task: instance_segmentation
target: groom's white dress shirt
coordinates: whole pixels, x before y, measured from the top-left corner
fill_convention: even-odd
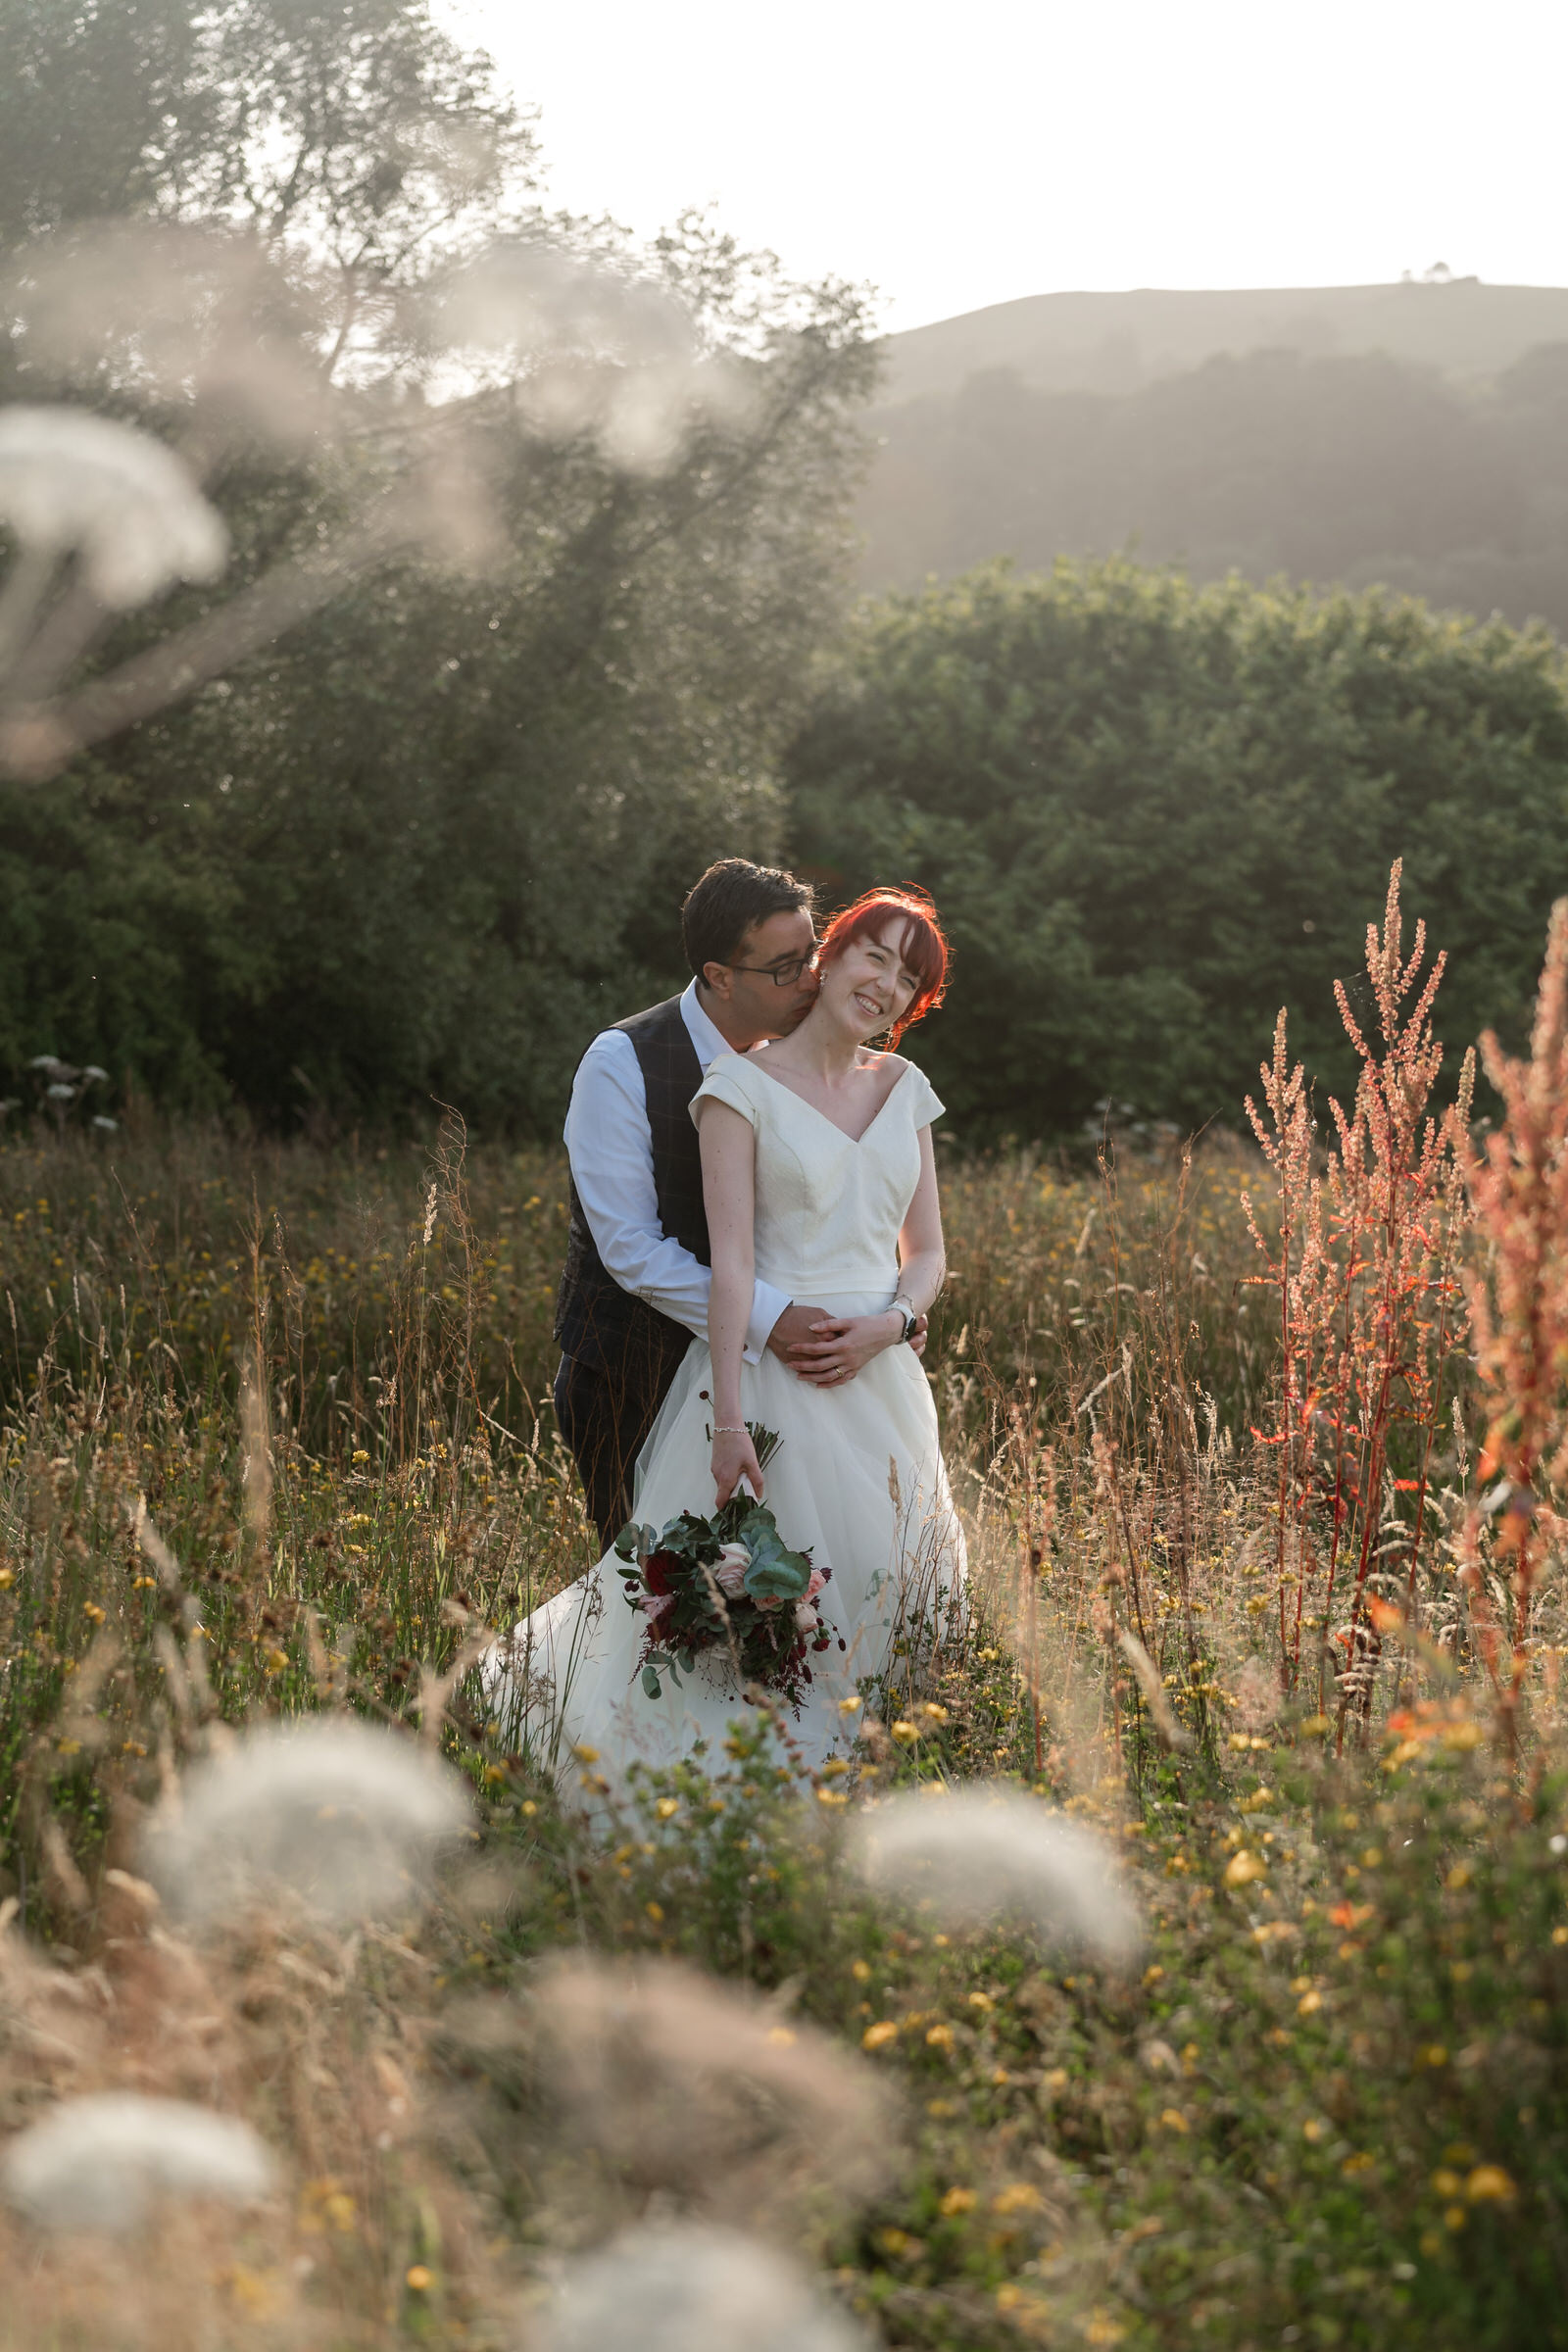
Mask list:
[[[564,1130],[572,1179],[605,1270],[622,1288],[706,1340],[711,1274],[685,1248],[663,1233],[658,1209],[651,1138],[642,1072],[631,1038],[623,1031],[610,1028],[593,1039],[575,1075]],[[680,998],[680,1010],[705,1075],[711,1062],[732,1050],[700,1005],[694,979]],[[748,1360],[758,1361],[789,1298],[758,1280],[744,1352]]]

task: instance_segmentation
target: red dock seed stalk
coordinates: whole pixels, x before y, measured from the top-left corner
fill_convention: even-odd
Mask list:
[[[1408,958],[1403,955],[1399,860],[1392,868],[1382,929],[1368,925],[1365,962],[1378,1024],[1375,1040],[1363,1035],[1343,983],[1335,984],[1341,1018],[1362,1065],[1351,1110],[1329,1102],[1338,1146],[1320,1163],[1303,1065],[1290,1065],[1283,1009],[1276,1025],[1272,1061],[1261,1068],[1264,1112],[1248,1097],[1248,1114],[1277,1183],[1279,1241],[1271,1245],[1245,1204],[1267,1272],[1253,1279],[1277,1295],[1282,1367],[1273,1427],[1252,1435],[1277,1452],[1276,1557],[1281,1689],[1299,1689],[1309,1592],[1317,1599],[1319,1711],[1337,1694],[1340,1740],[1351,1701],[1367,1715],[1380,1642],[1367,1605],[1375,1586],[1386,1594],[1402,1575],[1406,1610],[1415,1613],[1431,1463],[1453,1357],[1466,1333],[1458,1261],[1468,1215],[1462,1156],[1474,1081],[1474,1054],[1465,1055],[1456,1102],[1443,1112],[1428,1107],[1444,1055],[1430,1021],[1446,959],[1440,953],[1423,982],[1426,926],[1417,922]],[[1348,1616],[1333,1626],[1336,1590],[1348,1569]],[[1344,1652],[1331,1679],[1331,1643]]]
[[[1469,1508],[1463,1575],[1487,1666],[1496,1690],[1509,1752],[1517,1752],[1517,1710],[1528,1667],[1531,1607],[1544,1559],[1568,1531],[1552,1502],[1568,1470],[1568,898],[1553,906],[1528,1061],[1506,1056],[1490,1030],[1482,1039],[1483,1067],[1504,1104],[1504,1117],[1480,1153],[1467,1149],[1465,1170],[1483,1247],[1468,1284],[1477,1371],[1490,1416],[1479,1462],[1479,1484],[1495,1481]],[[1512,1603],[1511,1655],[1504,1671],[1483,1571],[1491,1565],[1510,1576]]]

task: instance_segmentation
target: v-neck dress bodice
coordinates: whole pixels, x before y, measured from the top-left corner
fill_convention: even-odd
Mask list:
[[[920,1174],[919,1130],[942,1114],[943,1106],[922,1071],[907,1063],[859,1138],[853,1138],[817,1107],[760,1067],[762,1056],[726,1055],[712,1065],[692,1102],[694,1119],[708,1101],[721,1102],[748,1118],[756,1133],[754,1247],[757,1276],[792,1298],[815,1301],[842,1294],[885,1294],[878,1303],[888,1304],[898,1284],[898,1239]]]
[[[770,1352],[741,1368],[742,1414],[782,1440],[765,1472],[765,1496],[786,1542],[831,1572],[817,1606],[834,1645],[811,1658],[813,1681],[793,1733],[805,1761],[817,1764],[853,1741],[857,1684],[886,1674],[897,1642],[914,1650],[942,1641],[962,1601],[963,1546],[943,1462],[930,1382],[912,1348],[899,1344],[880,1352],[850,1382],[821,1389],[805,1383]],[[861,1136],[854,1138],[749,1055],[714,1062],[691,1105],[719,1101],[746,1116],[755,1133],[755,1270],[797,1303],[843,1315],[876,1313],[890,1304],[898,1284],[898,1239],[921,1175],[920,1133],[943,1109],[923,1072],[906,1064]],[[720,1667],[703,1668],[652,1700],[641,1689],[639,1652],[646,1621],[625,1604],[613,1555],[525,1618],[494,1657],[486,1681],[508,1743],[559,1764],[576,1744],[596,1750],[599,1771],[616,1780],[630,1763],[668,1765],[704,1741],[714,1749],[749,1705]],[[638,1459],[633,1515],[659,1527],[684,1510],[710,1512],[711,1360],[706,1340],[693,1340]]]

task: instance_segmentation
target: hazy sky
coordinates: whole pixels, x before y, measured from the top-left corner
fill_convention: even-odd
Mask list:
[[[793,273],[873,280],[884,292],[886,323],[903,327],[1019,295],[1072,287],[1303,285],[1388,280],[1438,262],[1494,282],[1568,282],[1568,221],[1559,170],[1568,19],[1564,0],[440,0],[451,29],[489,48],[519,96],[537,105],[554,200],[651,231],[688,203],[710,203],[745,243],[772,245]]]

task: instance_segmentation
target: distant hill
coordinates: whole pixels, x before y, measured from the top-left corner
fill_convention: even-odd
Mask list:
[[[886,338],[885,399],[891,406],[912,398],[951,395],[977,372],[1007,367],[1033,387],[1124,393],[1222,353],[1238,356],[1265,348],[1291,348],[1315,357],[1379,352],[1459,376],[1494,376],[1536,345],[1568,340],[1568,288],[1496,286],[1468,278],[1307,290],[1060,292],[993,306]]]
[[[911,587],[1004,555],[1033,569],[1061,556],[1131,551],[1145,561],[1180,563],[1199,580],[1239,572],[1358,587],[1382,582],[1448,608],[1545,621],[1568,637],[1568,289],[1494,288],[1467,281],[1300,293],[1063,295],[1002,306],[891,339],[887,383],[872,420],[879,447],[859,506],[866,587]]]

